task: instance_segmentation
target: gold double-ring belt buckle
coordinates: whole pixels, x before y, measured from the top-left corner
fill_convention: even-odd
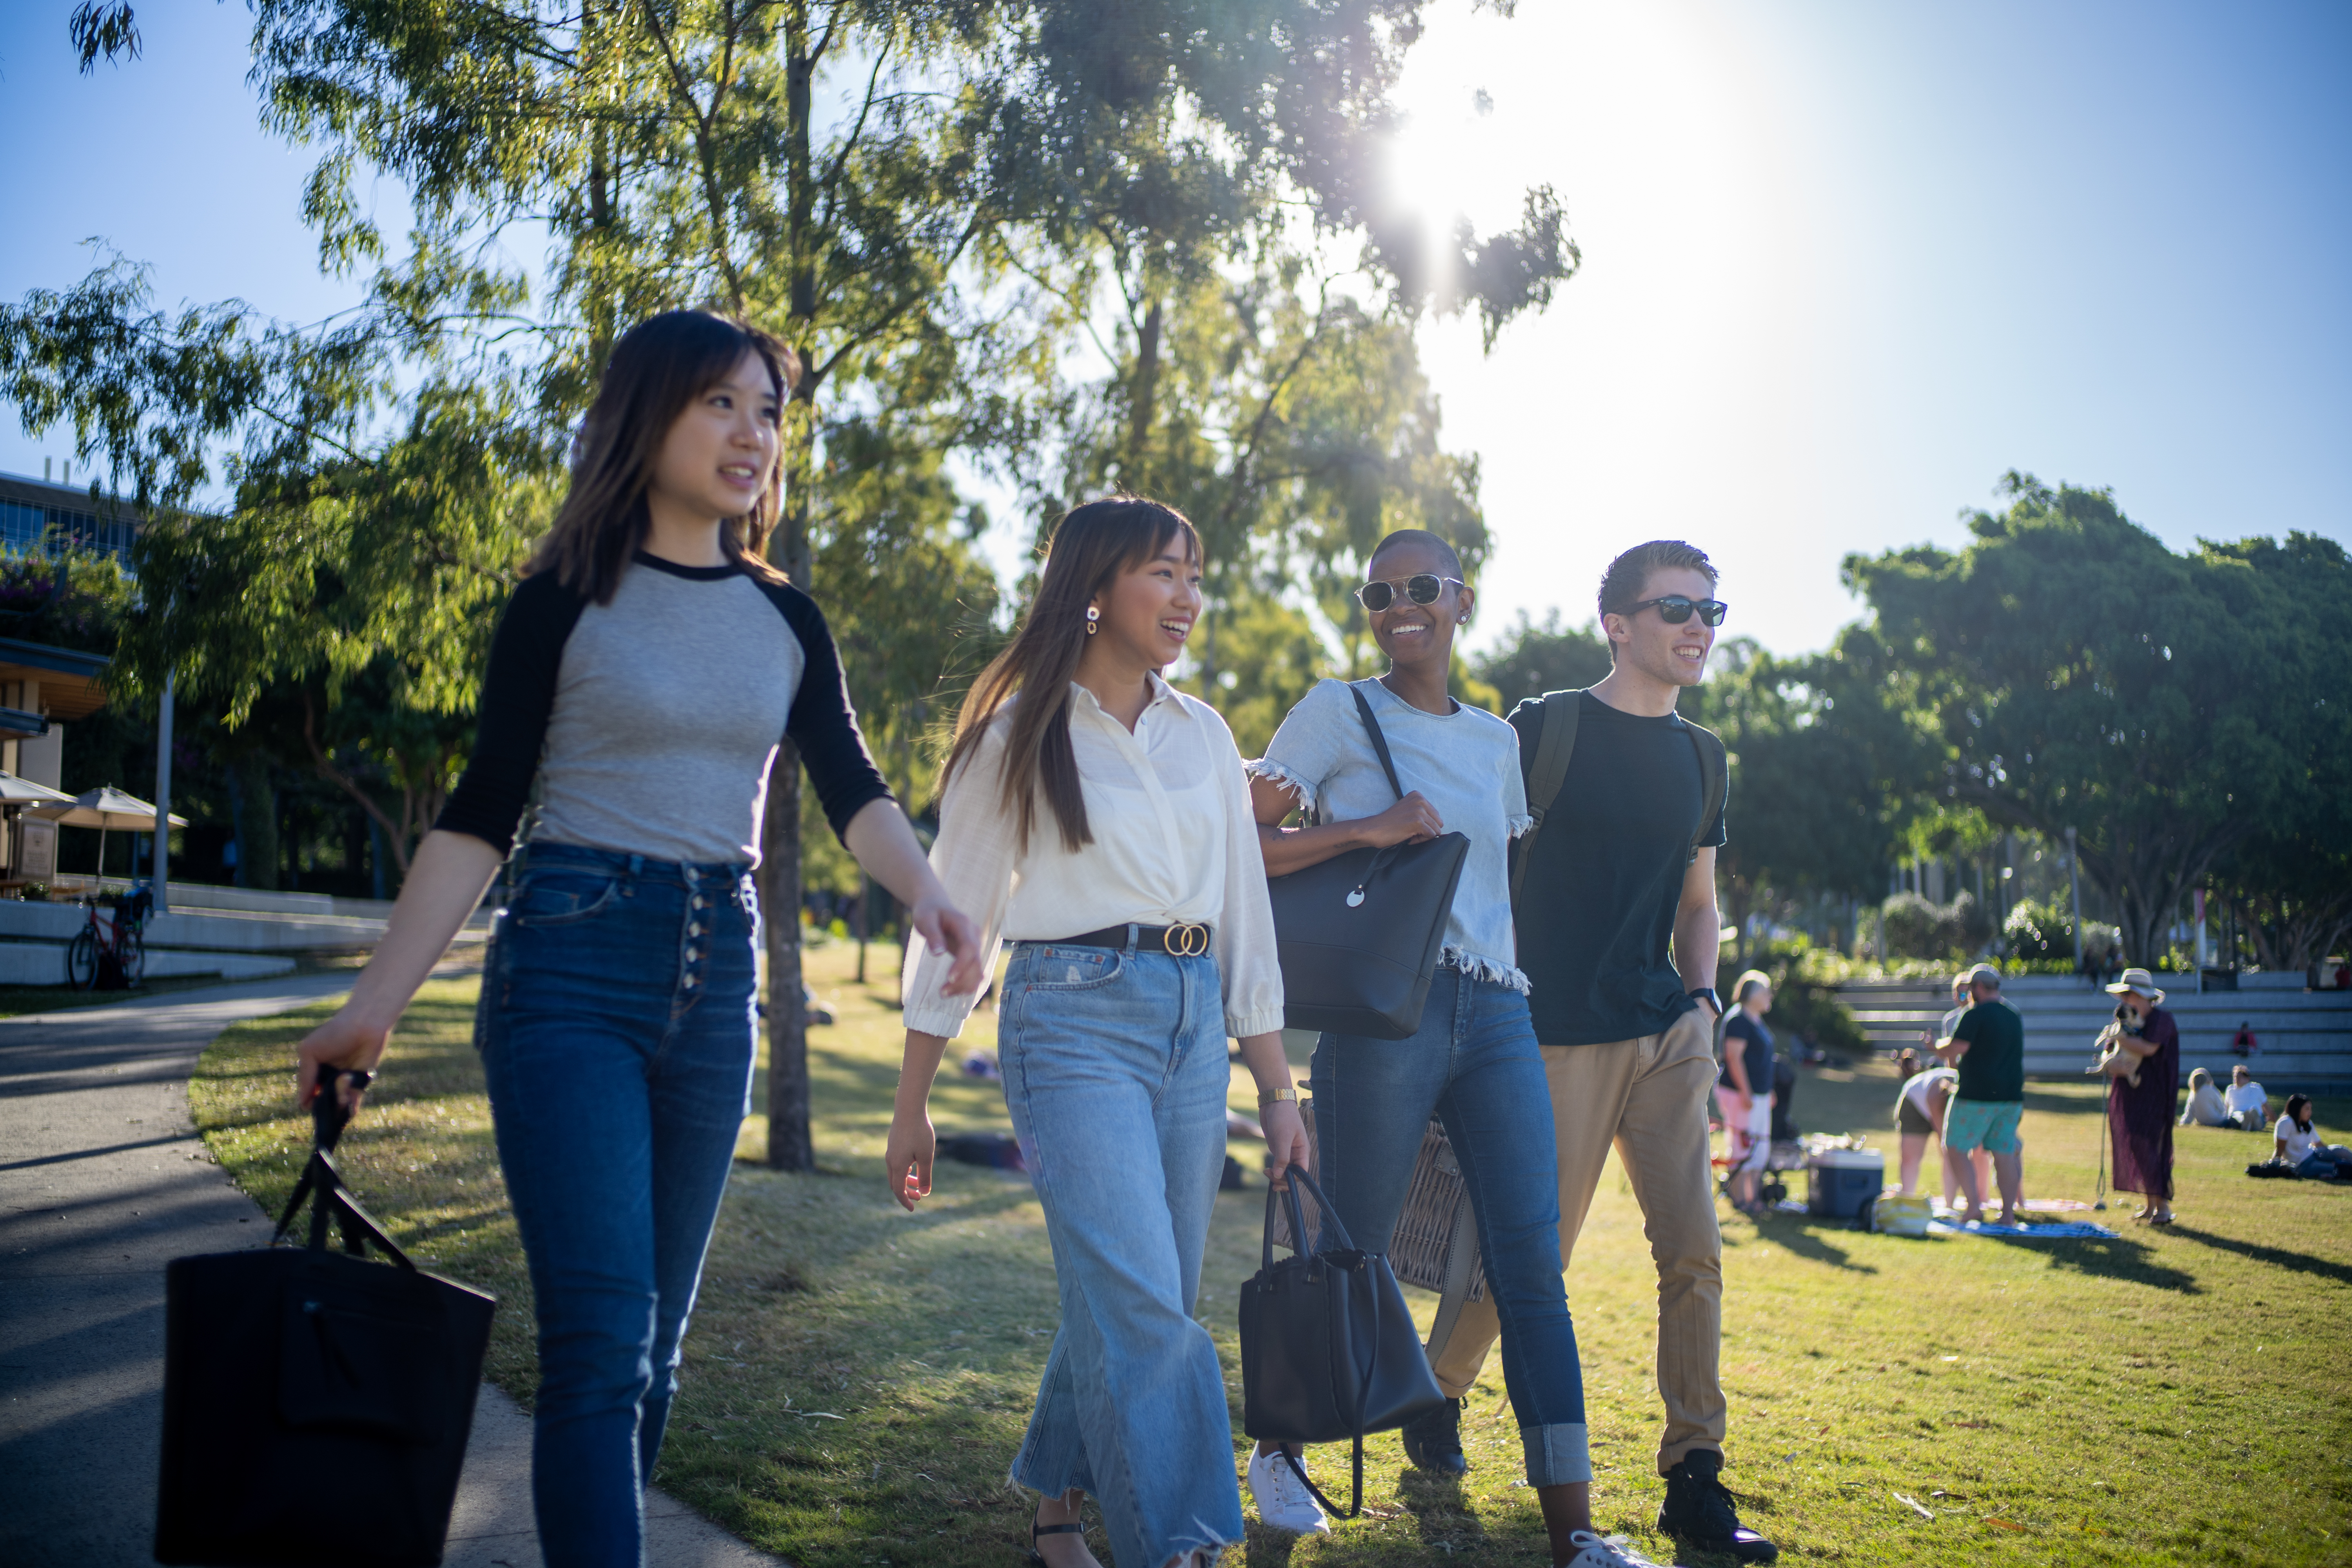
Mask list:
[[[1204,923],[1181,922],[1166,928],[1163,932],[1163,948],[1170,954],[1179,956],[1197,956],[1204,954],[1210,950],[1211,931]]]

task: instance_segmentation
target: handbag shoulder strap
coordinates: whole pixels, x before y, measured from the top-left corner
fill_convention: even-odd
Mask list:
[[[1582,689],[1547,692],[1541,700],[1538,745],[1525,789],[1532,824],[1515,844],[1508,890],[1515,907],[1538,837],[1564,782],[1574,749],[1580,713]]]
[[[1354,682],[1349,682],[1349,689],[1381,766],[1398,798],[1402,801],[1406,793],[1402,784],[1381,728],[1368,700],[1360,688]]]

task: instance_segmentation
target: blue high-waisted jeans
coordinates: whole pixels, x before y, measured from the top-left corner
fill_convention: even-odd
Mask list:
[[[500,1159],[535,1291],[541,1380],[534,1417],[533,1492],[541,1545],[548,1568],[640,1568],[642,1487],[652,1473],[674,1393],[679,1347],[749,1097],[753,1052],[758,901],[747,866],[683,865],[563,845],[534,845],[496,927],[477,1020]]]
[[[1347,1230],[1362,1247],[1384,1248],[1397,1224],[1428,1121],[1433,1113],[1443,1121],[1473,1202],[1487,1283],[1499,1320],[1506,1384],[1523,1441],[1528,1483],[1538,1487],[1591,1479],[1579,1354],[1564,1291],[1559,1239],[1558,1158],[1549,1089],[1525,994],[1441,966],[1433,982],[1418,1032],[1397,1041],[1324,1033],[1314,1052],[1310,1073],[1320,1183]]]
[[[1000,1002],[999,1050],[1008,1107],[1020,1140],[1035,1152],[1034,1176],[1055,1257],[1061,1312],[1034,1414],[1011,1474],[1015,1482],[1051,1496],[1079,1488],[1097,1499],[1118,1568],[1161,1568],[1172,1558],[1244,1539],[1225,1384],[1211,1334],[1192,1317],[1206,1237],[1223,1165],[1229,1070],[1219,971],[1213,957],[1024,942],[1010,962]]]

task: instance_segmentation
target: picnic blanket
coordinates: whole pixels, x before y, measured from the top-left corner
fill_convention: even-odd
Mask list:
[[[2090,1221],[2065,1221],[2006,1226],[1991,1222],[1958,1223],[1941,1218],[1931,1221],[1927,1228],[1931,1236],[1977,1235],[2004,1239],[2037,1240],[2116,1237],[2118,1233],[2105,1226]]]

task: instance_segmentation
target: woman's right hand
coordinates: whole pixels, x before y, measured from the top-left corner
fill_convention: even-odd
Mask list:
[[[1440,813],[1423,795],[1415,790],[1380,814],[1353,824],[1365,844],[1378,848],[1402,843],[1420,843],[1433,838],[1445,831]]]
[[[317,1092],[321,1076],[328,1071],[357,1070],[373,1072],[385,1052],[391,1028],[364,1020],[348,1004],[303,1038],[297,1047],[297,1106],[308,1110]],[[338,1080],[338,1096],[346,1112],[357,1110],[362,1092],[346,1080]]]
[[[937,1143],[936,1132],[926,1106],[899,1105],[895,1110],[886,1146],[886,1171],[895,1201],[910,1213],[920,1200],[930,1195]]]

